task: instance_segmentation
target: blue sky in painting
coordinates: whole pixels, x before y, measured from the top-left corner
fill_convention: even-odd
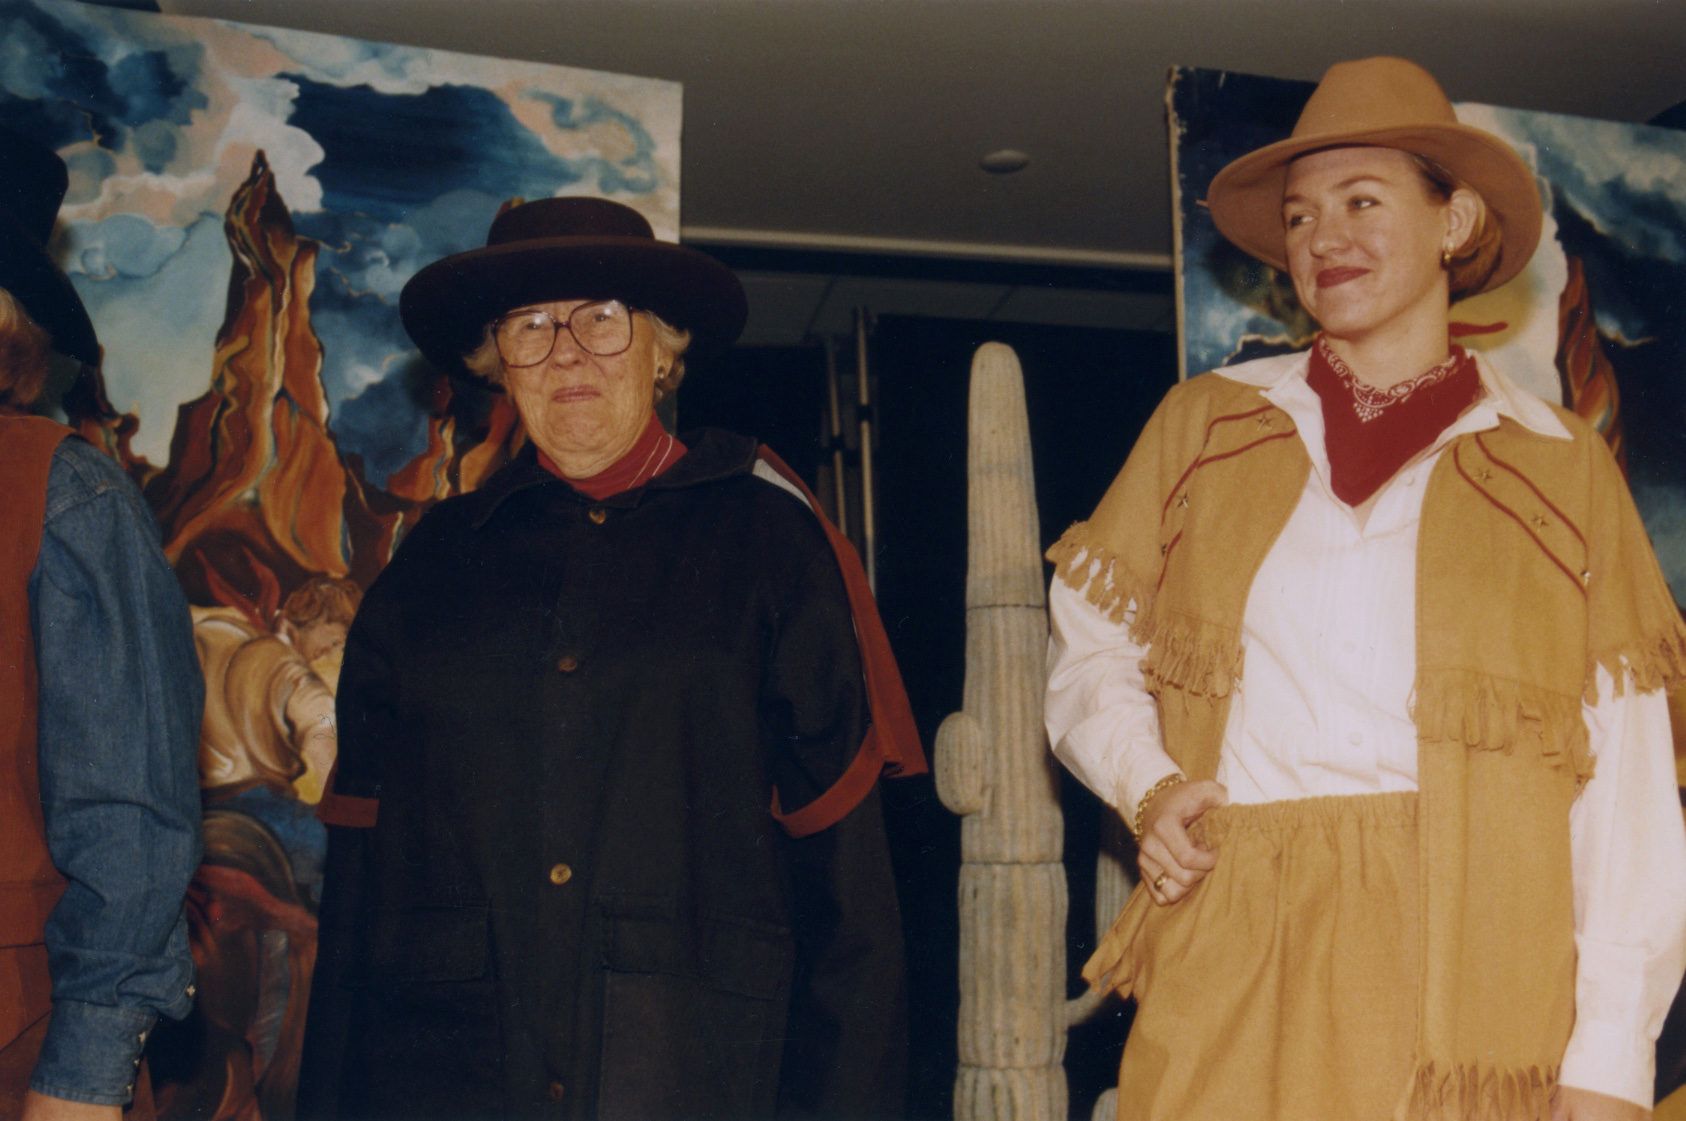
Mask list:
[[[508,196],[545,197],[580,177],[512,118],[505,104],[485,90],[466,86],[439,86],[417,94],[378,92],[367,86],[340,88],[288,74],[299,90],[290,120],[320,143],[324,154],[312,173],[322,186],[323,209],[293,214],[297,232],[321,242],[316,289],[312,298],[313,325],[325,344],[323,378],[337,437],[345,449],[361,455],[371,479],[382,480],[425,448],[426,420],[397,371],[412,352],[395,311],[401,286],[420,267],[447,254],[484,244],[486,230],[501,201]]]
[[[311,317],[324,346],[323,382],[341,450],[360,455],[377,484],[423,448],[426,433],[415,356],[396,316],[397,292],[417,268],[443,255],[480,245],[502,200],[577,192],[610,194],[642,206],[659,227],[676,225],[677,189],[662,168],[676,171],[677,87],[346,39],[217,22],[184,20],[46,0],[0,0],[0,121],[63,150],[72,166],[70,211],[98,216],[63,223],[58,247],[107,344],[106,379],[114,404],[141,415],[137,449],[157,464],[164,458],[176,405],[204,391],[231,262],[219,228],[230,197],[250,160],[227,151],[265,151],[297,231],[320,245]],[[108,196],[113,182],[149,198],[146,213],[126,213]],[[668,151],[639,113],[654,106],[664,113]],[[285,63],[271,70],[246,61],[262,56]]]
[[[534,99],[551,107],[551,120],[557,128],[570,131],[585,130],[607,122],[620,126],[635,144],[635,151],[628,159],[614,160],[588,154],[574,163],[574,170],[582,176],[596,181],[598,189],[606,193],[639,194],[653,190],[659,185],[659,176],[653,160],[655,143],[644,125],[634,117],[595,98],[572,99],[542,91],[535,91]]]
[[[284,75],[298,90],[289,122],[311,135],[324,151],[323,161],[312,170],[323,186],[323,208],[330,212],[353,213],[387,222],[404,221],[417,201],[458,190],[508,191],[525,196],[548,194],[577,182],[580,176],[513,119],[505,103],[486,90],[465,86],[438,86],[416,94],[385,94],[367,86],[337,87],[294,74]]]
[[[629,115],[617,114],[621,124],[642,141],[630,171],[591,154],[572,161],[554,155],[511,115],[505,102],[480,88],[461,85],[437,86],[418,94],[378,92],[367,86],[338,87],[287,74],[299,89],[290,122],[309,133],[325,153],[312,172],[323,188],[323,210],[293,214],[299,232],[323,244],[312,306],[315,329],[334,344],[325,356],[323,378],[340,441],[363,456],[371,478],[383,479],[425,447],[426,420],[410,400],[416,388],[402,376],[411,349],[393,310],[403,284],[422,264],[481,245],[498,206],[508,197],[545,197],[584,181],[601,190],[653,188],[652,139]],[[541,93],[561,127],[583,128],[617,112],[598,103],[579,108],[571,100]]]
[[[106,148],[134,151],[150,170],[160,170],[175,153],[175,130],[189,123],[193,110],[205,108],[205,96],[193,85],[203,50],[190,40],[162,45],[157,49],[135,49],[111,60],[92,48],[85,29],[33,4],[10,1],[0,5],[0,32],[6,47],[0,58],[0,85],[15,103],[7,106],[7,123],[56,146],[97,136]]]

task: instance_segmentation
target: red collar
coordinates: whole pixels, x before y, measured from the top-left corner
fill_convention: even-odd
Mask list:
[[[653,411],[642,432],[631,448],[614,463],[600,473],[584,478],[568,477],[542,450],[538,450],[538,460],[542,466],[577,490],[596,500],[601,500],[642,486],[669,469],[687,452],[686,446],[666,431]]]

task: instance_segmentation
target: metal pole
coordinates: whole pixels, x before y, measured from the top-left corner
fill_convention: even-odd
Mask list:
[[[840,381],[837,361],[837,345],[835,336],[827,335],[823,340],[826,367],[827,417],[832,466],[835,522],[846,536],[848,532],[847,474],[841,405]]]
[[[858,306],[855,310],[855,331],[861,474],[862,527],[865,569],[871,590],[876,593],[876,539],[870,375],[868,356],[868,309]]]

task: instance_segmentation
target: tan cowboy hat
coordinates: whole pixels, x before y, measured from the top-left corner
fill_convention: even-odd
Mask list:
[[[424,355],[442,370],[462,371],[461,357],[480,343],[484,326],[494,317],[527,303],[576,298],[612,298],[657,314],[674,326],[692,332],[698,342],[719,347],[730,344],[740,333],[748,313],[741,283],[727,266],[694,249],[656,239],[647,220],[632,207],[597,197],[535,199],[506,209],[493,220],[485,247],[448,256],[417,271],[400,293],[400,315],[405,328]]]
[[[1481,291],[1501,285],[1524,269],[1539,240],[1543,212],[1532,172],[1510,145],[1491,133],[1458,122],[1452,106],[1433,76],[1416,64],[1400,58],[1376,57],[1336,64],[1327,71],[1305,105],[1290,137],[1241,156],[1222,169],[1208,186],[1208,208],[1219,231],[1242,250],[1281,271],[1287,271],[1281,206],[1288,163],[1315,150],[1346,146],[1379,146],[1429,157],[1480,195],[1502,230],[1499,264]]]

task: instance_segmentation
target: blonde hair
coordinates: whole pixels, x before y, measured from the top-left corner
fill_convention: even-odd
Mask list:
[[[652,330],[657,348],[667,356],[667,364],[662,376],[655,380],[653,402],[659,402],[677,390],[685,374],[684,354],[692,340],[692,332],[674,327],[654,312],[646,310],[634,310],[634,317],[645,321]],[[481,339],[477,346],[463,356],[463,365],[472,373],[501,388],[505,385],[507,373],[492,334],[492,325],[489,321],[483,329]]]
[[[32,319],[19,301],[6,289],[0,287],[0,404],[16,408],[25,408],[33,404],[41,394],[50,370],[52,343],[49,334]]]
[[[1448,267],[1449,298],[1454,301],[1480,291],[1498,268],[1502,249],[1502,226],[1476,191],[1460,181],[1436,161],[1416,153],[1407,153],[1411,158],[1432,198],[1446,203],[1459,188],[1470,190],[1481,204],[1474,231],[1462,244],[1454,249]]]

